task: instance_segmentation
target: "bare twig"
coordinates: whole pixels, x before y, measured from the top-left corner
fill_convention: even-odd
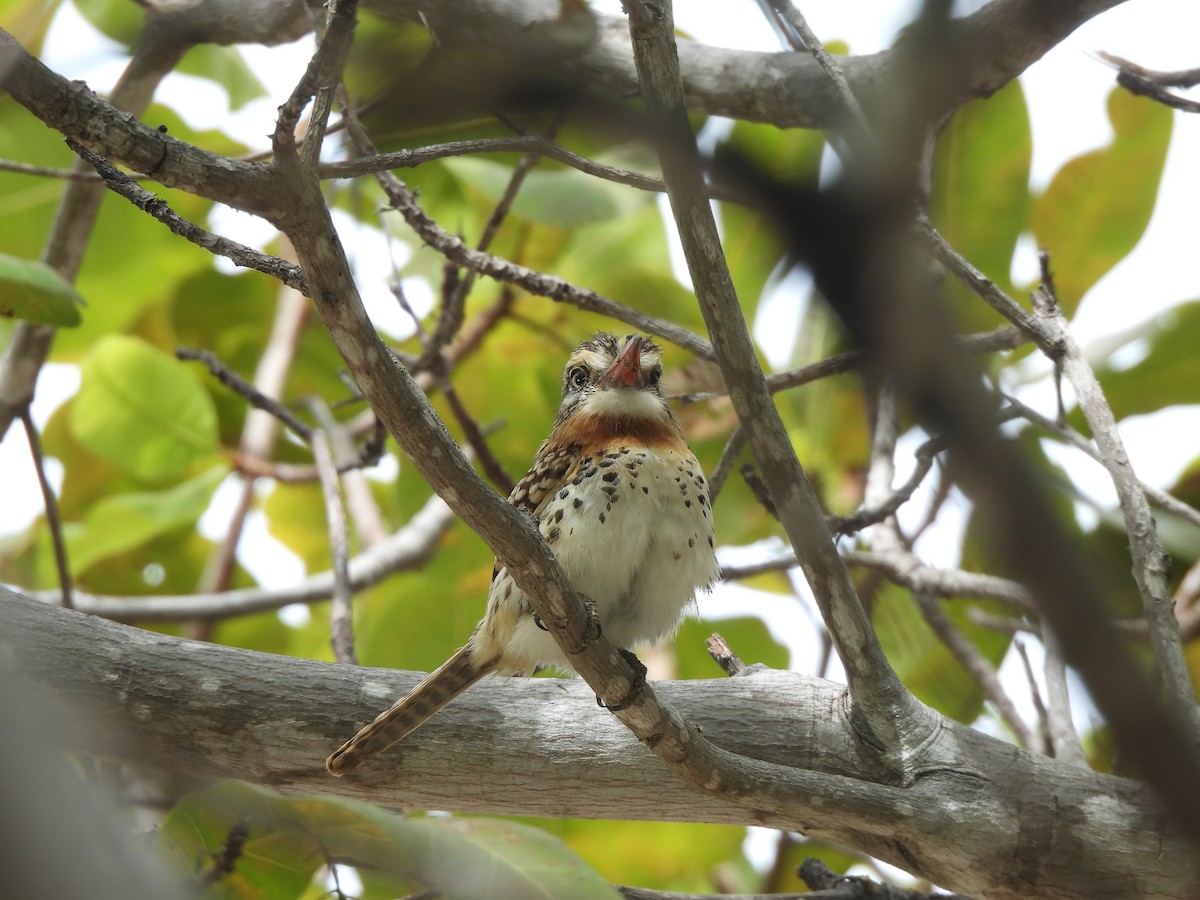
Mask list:
[[[1042,640],[1044,651],[1043,675],[1046,687],[1046,728],[1050,746],[1055,757],[1064,762],[1086,768],[1088,764],[1074,726],[1066,675],[1066,669],[1060,645],[1053,629],[1042,629]]]
[[[850,87],[840,66],[810,27],[800,10],[789,0],[768,0],[776,20],[787,25],[781,29],[787,35],[790,29],[794,31],[794,35],[789,34],[794,49],[807,49],[831,81],[852,125],[856,143],[873,140],[872,131],[862,108]],[[799,38],[798,47],[795,38]]]
[[[862,351],[854,350],[786,371],[765,376],[768,387],[772,394],[858,369],[864,358]],[[1014,349],[1029,340],[1018,328],[1006,327],[991,331],[955,337],[956,342],[969,353],[983,353]],[[729,391],[715,390],[674,395],[674,399],[686,404],[726,396]]]
[[[1049,753],[1052,748],[1050,734],[1049,715],[1036,680],[1026,645],[1024,641],[1015,641],[1014,644],[1021,660],[1029,689],[1032,703],[1038,717],[1039,727],[1039,732],[1042,738],[1043,752]]]
[[[744,429],[738,424],[730,435],[714,468],[708,479],[710,503],[715,506],[716,500],[746,444]]]
[[[203,362],[215,378],[232,391],[245,398],[252,406],[269,414],[281,422],[303,439],[310,440],[313,429],[275,399],[268,396],[232,371],[211,351],[186,348],[177,348],[176,355],[179,359]]]
[[[1083,452],[1092,459],[1103,464],[1100,454],[1093,442],[1069,426],[1045,416],[1013,397],[1005,395],[1006,401],[1021,417],[1061,438]],[[1200,511],[1169,493],[1139,479],[1137,484],[1150,500],[1165,510],[1174,514],[1200,529]]]
[[[1170,595],[1170,559],[1157,537],[1155,524],[1119,434],[1115,419],[1095,375],[1070,331],[1051,288],[1043,287],[1033,292],[1034,307],[1039,319],[1052,338],[1043,348],[1061,369],[1073,388],[1078,404],[1094,436],[1101,461],[1109,473],[1118,496],[1130,542],[1134,578],[1140,594],[1157,665],[1161,668],[1168,701],[1179,721],[1185,725],[1193,753],[1200,759],[1200,709],[1182,651],[1178,623],[1172,609]],[[1043,252],[1040,257],[1044,276],[1044,285],[1049,285],[1049,257]]]
[[[1001,683],[995,667],[943,612],[931,596],[920,591],[912,595],[927,623],[961,666],[979,686],[985,696],[996,708],[1015,736],[1020,746],[1030,750],[1036,750],[1040,743],[1018,712],[1014,704]]]
[[[330,619],[331,645],[337,662],[358,664],[354,646],[352,598],[348,568],[348,540],[345,516],[332,451],[324,429],[314,429],[310,443],[320,478],[325,506],[333,575]]]
[[[60,588],[61,605],[68,609],[74,608],[73,593],[73,583],[67,553],[57,499],[46,475],[41,441],[29,407],[21,409],[20,415],[29,445],[31,460],[37,477],[53,547]]]
[[[97,595],[75,590],[75,608],[83,612],[122,622],[154,622],[198,620],[213,620],[279,609],[289,604],[321,602],[331,597],[334,580],[333,572],[328,571],[309,576],[297,584],[277,589],[250,588],[210,593],[199,593],[175,596],[145,596],[129,597]],[[372,586],[397,572],[419,568],[431,558],[442,537],[456,520],[454,514],[436,494],[400,530],[350,559],[348,565],[349,588],[353,593]],[[60,591],[42,591],[34,595],[43,602],[61,603]]]
[[[308,287],[303,273],[298,266],[205,230],[175,213],[165,201],[139,185],[104,159],[72,139],[67,139],[67,145],[98,172],[109,189],[118,194],[180,236],[211,253],[228,259],[237,265],[264,273],[303,294],[308,295]]]
[[[1150,70],[1113,54],[1101,51],[1096,55],[1118,69],[1117,84],[1136,96],[1144,96],[1171,108],[1191,113],[1200,113],[1200,102],[1166,91],[1166,86],[1190,87],[1200,84],[1200,68],[1168,72]]]
[[[546,137],[535,135],[522,135],[517,137],[487,138],[447,143],[362,156],[354,161],[325,163],[319,166],[318,172],[321,179],[350,178],[401,168],[414,168],[431,161],[451,157],[485,153],[508,152],[537,155],[555,160],[589,175],[645,191],[659,193],[666,191],[662,179],[597,162],[574,153],[556,144]],[[712,199],[731,200],[745,199],[736,193],[718,185],[710,185],[707,192]]]
[[[747,666],[732,650],[722,635],[714,632],[706,641],[708,652],[713,659],[728,676],[735,677],[743,673]]]

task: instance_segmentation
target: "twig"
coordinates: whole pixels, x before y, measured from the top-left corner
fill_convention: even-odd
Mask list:
[[[364,155],[353,161],[324,163],[317,168],[321,179],[350,178],[401,168],[414,168],[428,162],[445,158],[485,153],[508,152],[539,155],[560,162],[586,174],[648,192],[661,193],[666,190],[662,179],[604,164],[576,154],[541,136],[527,134],[514,137],[488,138],[438,144],[377,154]],[[745,199],[735,192],[718,185],[708,185],[710,199],[735,201]]]
[[[729,436],[716,465],[708,479],[710,504],[715,506],[716,500],[746,444],[745,432],[739,424]]]
[[[782,372],[765,376],[768,387],[772,394],[858,369],[864,359],[864,354],[857,350],[843,353],[830,358]],[[983,353],[1014,349],[1029,340],[1018,328],[1007,327],[976,334],[956,336],[955,342],[969,353]],[[717,390],[673,395],[675,399],[685,404],[727,396],[728,390]]]
[[[299,436],[307,441],[311,440],[313,428],[301,421],[297,416],[276,400],[268,396],[232,371],[211,351],[186,348],[177,348],[176,357],[182,360],[199,361],[206,365],[214,377],[233,392],[245,398],[252,406],[269,414],[284,424]]]
[[[855,132],[855,143],[873,141],[873,133],[862,108],[850,87],[838,63],[811,29],[803,15],[790,0],[768,0],[776,17],[793,29],[801,45],[797,47],[793,39],[793,49],[807,49],[831,81]]]
[[[331,644],[336,660],[343,663],[357,664],[354,642],[352,618],[353,612],[348,569],[348,541],[345,516],[331,448],[325,429],[316,429],[312,432],[310,444],[320,478],[325,506],[333,575],[330,618]],[[321,413],[314,409],[314,414],[320,417]]]
[[[466,299],[477,278],[477,271],[468,268],[466,275],[452,287],[444,291],[442,312],[432,335],[425,343],[422,355],[415,367],[419,369],[431,366],[435,358],[440,356],[443,347],[457,334],[463,323]],[[475,249],[485,253],[491,245],[528,175],[540,159],[539,155],[531,152],[522,156],[514,168],[504,192],[484,227]],[[560,114],[551,124],[544,137],[546,141],[552,142],[562,125],[564,118]],[[486,465],[487,457],[481,456]]]
[[[475,453],[488,478],[502,495],[507,496],[512,492],[515,482],[496,457],[487,442],[484,431],[466,408],[453,385],[446,379],[442,379],[442,391],[455,417],[462,429],[467,446]]]
[[[1044,416],[1012,396],[1005,395],[1006,401],[1021,417],[1068,442],[1095,461],[1103,464],[1100,454],[1093,443],[1077,431],[1064,424]],[[1138,486],[1154,504],[1200,528],[1200,511],[1169,493],[1139,479]]]
[[[944,613],[931,596],[922,592],[914,592],[913,597],[927,623],[963,669],[978,684],[984,695],[996,708],[1015,736],[1020,746],[1030,750],[1036,750],[1040,743],[1021,717],[1000,681],[995,667]]]
[[[1094,436],[1098,452],[1116,490],[1130,541],[1134,578],[1139,591],[1156,661],[1161,668],[1168,701],[1179,721],[1185,724],[1194,755],[1200,753],[1200,711],[1182,651],[1178,623],[1172,609],[1170,597],[1170,559],[1157,537],[1154,521],[1119,434],[1115,419],[1095,375],[1070,331],[1049,282],[1049,256],[1044,252],[1040,255],[1044,286],[1032,293],[1035,311],[1052,338],[1044,350],[1058,349],[1050,356],[1071,384],[1080,408]]]
[[[706,641],[707,650],[712,658],[729,677],[735,677],[740,675],[747,669],[746,665],[732,650],[722,635],[714,632]]]
[[[47,177],[66,181],[99,182],[103,180],[97,172],[41,166],[10,160],[0,160],[0,171],[5,171],[37,177]]]
[[[1026,645],[1024,641],[1015,641],[1014,644],[1022,662],[1033,706],[1038,717],[1039,731],[1042,737],[1043,752],[1049,753],[1052,747],[1050,735],[1049,720],[1049,715],[1036,680]]]
[[[239,266],[264,273],[307,296],[308,286],[303,272],[298,266],[210,232],[181,217],[171,209],[167,202],[139,185],[104,159],[72,139],[67,139],[66,144],[84,160],[95,168],[108,188],[121,196],[183,238],[215,255],[224,257]]]
[[[825,863],[818,859],[810,857],[799,867],[799,875],[816,893],[805,894],[804,897],[826,897],[830,900],[894,900],[924,900],[932,896],[949,900],[970,900],[966,895],[946,893],[931,894],[927,892],[910,890],[872,881],[863,877],[839,875],[831,871]]]
[[[1190,113],[1200,113],[1200,102],[1174,94],[1166,90],[1166,86],[1190,87],[1200,84],[1200,68],[1170,72],[1150,70],[1113,54],[1100,51],[1098,56],[1118,69],[1117,84],[1136,96],[1144,96],[1171,108]]]
[[[707,341],[670,321],[641,313],[590,290],[577,287],[562,279],[546,275],[505,259],[467,247],[462,239],[443,230],[423,210],[405,184],[389,172],[376,172],[376,178],[392,206],[427,245],[457,264],[493,278],[522,288],[530,293],[613,318],[642,331],[662,338],[707,359],[713,359],[712,345]],[[347,131],[359,154],[374,155],[375,149],[368,135],[351,115],[347,115]]]
[[[1089,767],[1074,726],[1066,675],[1066,669],[1060,645],[1053,629],[1042,629],[1042,640],[1044,651],[1043,675],[1046,687],[1046,703],[1047,709],[1046,726],[1049,743],[1055,758],[1067,763],[1085,768]]]
[[[294,585],[279,589],[248,588],[212,593],[201,593],[173,596],[148,596],[128,597],[96,595],[76,590],[74,594],[75,608],[79,611],[123,622],[157,622],[219,619],[278,609],[290,604],[322,602],[330,598],[333,589],[334,573],[327,571],[312,575]],[[360,591],[379,583],[397,572],[419,568],[431,558],[444,534],[456,520],[455,514],[435,494],[400,530],[349,560],[348,569],[350,591]],[[34,595],[43,602],[61,603],[60,591],[41,591]]]
[[[62,527],[57,499],[45,473],[44,458],[40,438],[29,407],[25,406],[19,413],[27,437],[33,466],[35,470],[43,500],[44,508],[52,541],[59,580],[61,604],[66,609],[74,609],[73,584]]]
[[[296,128],[303,111],[319,92],[331,89],[338,81],[353,38],[357,0],[332,0],[328,10],[328,27],[301,78],[287,100],[279,109],[276,127],[272,136],[272,146],[277,162],[300,162],[308,166],[315,165],[316,159],[311,150],[304,151],[304,160],[294,156]],[[328,109],[322,105],[316,112],[317,144],[323,139],[324,126],[322,113],[328,115]]]

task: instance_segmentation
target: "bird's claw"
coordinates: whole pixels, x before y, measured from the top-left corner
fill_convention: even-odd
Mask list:
[[[612,712],[617,712],[628,708],[636,699],[646,684],[647,668],[633,652],[622,648],[617,650],[634,671],[634,678],[626,695],[619,704],[606,704],[600,696],[596,696],[597,705]]]
[[[588,623],[579,645],[569,651],[569,655],[578,655],[588,649],[602,635],[602,627],[596,612],[595,603],[590,597],[582,597],[588,616]]]

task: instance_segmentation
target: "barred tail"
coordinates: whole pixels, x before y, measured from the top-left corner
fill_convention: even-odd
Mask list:
[[[474,658],[469,644],[460,649],[449,659],[423,680],[410,692],[386,710],[328,757],[326,767],[331,775],[341,776],[355,769],[371,757],[387,749],[416,729],[444,706],[493,669],[496,663],[492,660],[480,661]]]

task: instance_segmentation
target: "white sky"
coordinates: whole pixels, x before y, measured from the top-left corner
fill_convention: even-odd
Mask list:
[[[1087,23],[1022,76],[1035,130],[1032,187],[1041,189],[1064,161],[1106,141],[1110,134],[1103,103],[1113,84],[1113,71],[1092,56],[1103,49],[1159,70],[1196,66],[1196,35],[1200,33],[1200,4],[1166,0],[1133,0]],[[1200,267],[1195,264],[1194,206],[1200,193],[1200,116],[1178,114],[1158,207],[1142,244],[1086,297],[1074,325],[1084,343],[1131,326],[1180,301],[1200,297]],[[291,88],[310,55],[310,38],[281,48],[245,48],[245,54],[275,99],[260,100],[231,115],[223,91],[206,81],[171,74],[157,96],[198,128],[228,128],[249,145],[265,147],[280,98]],[[912,0],[816,0],[799,4],[821,38],[846,40],[854,54],[881,50],[918,5]],[[1179,434],[1200,435],[1200,414],[1189,408],[1124,423],[1122,427],[1134,465],[1146,480],[1165,487],[1197,453],[1197,442],[1168,439]],[[702,42],[744,49],[777,50],[777,41],[753,0],[679,0],[676,5],[677,26]],[[124,65],[111,46],[66,5],[47,39],[44,61],[65,77],[86,79],[100,93],[110,88]],[[760,613],[778,638],[788,644],[799,669],[816,655],[808,622],[815,611],[752,592],[729,590],[704,605],[704,615]],[[15,426],[0,445],[0,471],[6,472],[5,501],[0,511],[0,535],[22,529],[42,510],[22,431]],[[377,231],[360,227],[348,245],[357,248],[364,294],[375,312],[396,310],[384,285],[391,267],[386,243]],[[33,411],[39,425],[78,387],[78,375],[72,367],[50,365],[40,381]],[[269,563],[251,568],[270,583],[289,583],[302,575],[287,553],[273,551],[261,519],[249,522],[257,559]],[[1073,468],[1084,491],[1107,500],[1113,492],[1100,468],[1086,465]],[[249,216],[213,216],[217,228],[256,243]],[[1025,277],[1034,269],[1032,246],[1015,267]],[[1052,411],[1048,392],[1033,387],[1030,393],[1044,410]],[[597,7],[620,15],[618,0],[599,0]],[[48,467],[56,484],[61,481],[61,468],[52,459]],[[967,508],[951,509],[950,518],[961,522]],[[951,553],[933,561],[947,566],[956,562]],[[788,348],[768,347],[769,356],[780,356]],[[936,558],[938,541],[925,543]],[[390,331],[400,323],[380,323]],[[219,524],[223,515],[205,517]]]

